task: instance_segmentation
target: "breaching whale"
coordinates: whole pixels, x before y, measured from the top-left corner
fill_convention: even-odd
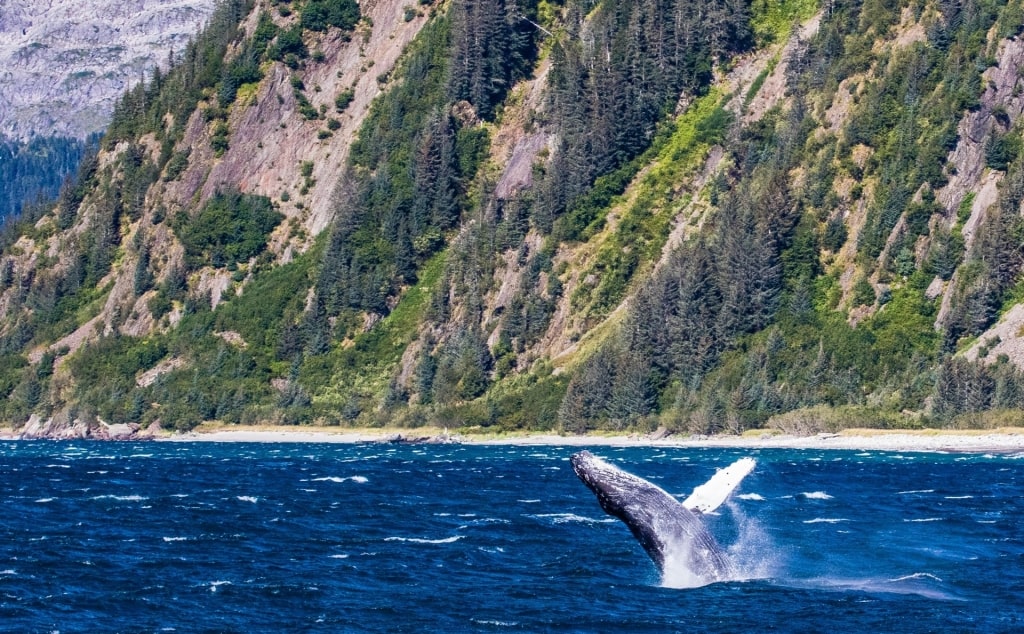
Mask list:
[[[571,456],[570,460],[575,473],[594,493],[605,512],[623,521],[664,575],[667,567],[683,566],[693,578],[691,585],[702,585],[735,577],[733,564],[708,530],[702,516],[713,511],[721,505],[756,464],[753,458],[744,458],[719,471],[705,484],[697,488],[691,496],[681,503],[662,489],[648,481],[624,471],[585,450]]]

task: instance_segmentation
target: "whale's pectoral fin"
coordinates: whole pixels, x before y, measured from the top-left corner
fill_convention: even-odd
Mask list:
[[[725,502],[742,481],[753,469],[756,464],[756,460],[747,456],[735,462],[726,468],[718,470],[714,476],[706,483],[695,488],[693,493],[681,504],[686,508],[696,513],[711,513]]]

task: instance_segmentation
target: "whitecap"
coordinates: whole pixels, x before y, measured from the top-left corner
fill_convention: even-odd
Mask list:
[[[822,491],[815,491],[813,492],[802,492],[800,495],[808,499],[818,499],[825,500],[832,499],[834,497]]]
[[[944,518],[934,517],[926,518],[905,519],[902,521],[907,522],[911,522],[916,523],[927,522],[942,521]]]
[[[58,464],[49,464],[45,466],[48,468],[54,468],[71,469],[70,465]]]
[[[542,501],[539,499],[520,499],[516,502],[527,504],[539,503]]]
[[[349,554],[333,554],[335,555],[330,555],[330,558],[335,559],[345,559],[349,558]]]
[[[759,494],[755,493],[744,493],[746,494],[741,494],[736,497],[742,500],[765,501],[765,498]]]
[[[253,496],[236,496],[239,501],[254,503],[258,502],[258,498]]]
[[[937,576],[930,573],[919,572],[887,580],[890,582],[900,582],[913,579],[930,579],[941,583],[943,580]]]
[[[11,569],[6,569],[8,570],[0,570],[0,575],[5,575],[10,576],[15,575],[17,574],[15,570]]]
[[[542,514],[532,515],[533,518],[551,520],[554,524],[571,523],[608,523],[617,521],[613,518],[609,518],[595,519],[578,515],[571,513],[556,513],[552,514]]]
[[[137,495],[120,496],[107,494],[109,495],[105,495],[95,496],[89,499],[94,500],[110,499],[118,501],[141,501],[148,500],[148,497]]]
[[[975,496],[971,495],[964,495],[960,496],[945,496],[945,499],[951,500],[970,499],[971,499]]]
[[[852,521],[845,518],[815,518],[810,520],[805,520],[802,522],[806,524],[827,523],[832,524],[836,523]]]
[[[896,493],[897,495],[914,494],[934,493],[934,489],[924,489],[920,490],[912,490],[900,491]]]
[[[470,526],[475,526],[493,524],[511,524],[510,520],[503,518],[481,518],[470,520],[468,524],[462,525],[458,529],[464,529]]]
[[[220,586],[229,585],[233,585],[232,582],[223,580],[221,581],[217,581],[211,582],[210,587],[210,592],[217,592]]]
[[[482,625],[500,627],[518,627],[519,623],[514,621],[485,620],[476,619],[472,619],[473,622]]]
[[[342,483],[348,481],[359,483],[365,483],[369,481],[367,477],[359,475],[346,477],[331,476],[315,478],[311,479],[312,482],[322,482],[327,481],[335,483]]]
[[[164,542],[173,542],[188,541],[189,537],[171,537],[165,536],[162,538]]]
[[[466,537],[463,535],[456,535],[447,538],[433,539],[418,538],[398,537],[388,537],[383,540],[385,541],[395,541],[422,544],[441,544],[452,543]]]
[[[51,502],[55,500],[55,498],[41,498],[34,501],[37,503],[47,503]]]

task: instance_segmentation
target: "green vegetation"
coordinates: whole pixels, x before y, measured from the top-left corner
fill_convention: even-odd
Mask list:
[[[437,254],[423,267],[417,284],[405,292],[393,311],[370,330],[356,335],[349,345],[335,346],[328,354],[308,357],[299,376],[304,385],[319,386],[313,397],[314,414],[330,418],[343,417],[353,421],[355,411],[371,413],[376,404],[383,401],[393,372],[407,346],[416,339],[419,322],[444,267],[444,254]]]
[[[218,268],[245,262],[261,253],[266,247],[268,235],[284,217],[275,210],[270,200],[265,197],[239,193],[237,190],[217,191],[193,219],[182,213],[175,217],[172,227],[184,247],[189,266],[195,268],[208,264]]]
[[[600,248],[593,266],[586,274],[595,276],[600,281],[592,289],[583,285],[572,298],[574,308],[581,309],[589,305],[588,315],[599,318],[606,316],[619,302],[639,269],[656,261],[668,236],[673,215],[684,206],[687,200],[679,200],[676,186],[700,168],[711,146],[722,142],[733,117],[721,107],[722,97],[719,91],[713,90],[697,100],[675,122],[671,135],[662,135],[636,162],[648,166],[644,176],[634,184],[635,191],[629,205],[625,207],[616,229]],[[595,222],[591,222],[585,235],[594,231]]]
[[[819,0],[754,0],[751,4],[751,26],[757,42],[760,46],[783,41],[788,37],[794,25],[813,16],[819,6]]]
[[[15,223],[25,207],[37,207],[39,211],[31,210],[24,219],[34,223],[45,204],[57,196],[62,186],[71,187],[73,182],[72,178],[80,162],[87,153],[94,152],[100,136],[95,135],[86,140],[57,137],[32,137],[28,142],[18,142],[6,138],[0,133],[0,227],[8,220]]]
[[[343,169],[328,177],[322,155],[310,154],[297,165],[300,182],[279,183],[280,198],[301,210],[333,191],[329,226],[306,254],[293,251],[307,239],[304,216],[275,232],[283,218],[269,199],[225,188],[199,208],[181,210],[159,197],[164,184],[206,169],[197,153],[180,146],[185,123],[199,107],[216,155],[247,132],[228,128],[273,63],[287,66],[298,110],[321,139],[342,130],[342,118],[307,98],[306,68],[327,61],[320,45],[356,27],[358,4],[323,0],[273,4],[249,21],[255,31],[246,39],[238,26],[254,4],[236,0],[219,5],[215,18],[174,67],[124,95],[104,145],[120,151],[86,163],[52,210],[32,209],[2,234],[0,264],[0,419],[22,421],[32,412],[187,429],[203,421],[464,427],[498,432],[521,429],[735,432],[762,427],[802,433],[866,425],[890,428],[994,426],[1024,406],[1024,375],[986,331],[1024,297],[1024,154],[1013,109],[982,98],[982,76],[1000,50],[990,34],[1019,34],[1021,11],[993,0],[923,6],[909,2],[836,0],[824,8],[819,31],[787,54],[770,60],[741,92],[730,96],[713,84],[714,71],[730,72],[737,54],[781,42],[818,7],[812,0],[741,3],[492,0],[436,6],[396,67],[379,73],[382,94],[370,105]],[[963,166],[948,161],[965,114],[981,111],[970,138],[985,145],[984,165],[967,166],[966,173],[1002,172],[997,201],[986,210],[974,209],[981,196],[942,189]],[[785,63],[786,97],[765,113],[743,112],[772,72]],[[110,327],[74,353],[52,344],[101,313]],[[515,87],[534,74],[541,58],[547,73],[541,96]],[[348,86],[332,97],[336,114],[348,110],[356,94]],[[535,152],[509,172],[498,160],[532,146]],[[168,226],[185,257],[157,251]],[[268,252],[270,234],[291,240],[285,253]],[[148,323],[147,308],[158,325],[142,338],[125,335]],[[211,296],[207,266],[226,284]],[[60,255],[37,246],[59,234]],[[903,33],[903,20],[920,20],[921,28]],[[402,16],[410,21],[424,9],[410,5]],[[681,243],[665,247],[674,226]]]
[[[299,22],[303,28],[313,31],[323,31],[330,27],[335,27],[344,30],[351,30],[360,18],[359,5],[353,0],[306,0],[301,9]]]

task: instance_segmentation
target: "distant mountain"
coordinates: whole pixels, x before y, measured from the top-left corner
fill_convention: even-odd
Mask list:
[[[150,76],[155,65],[166,64],[170,51],[183,51],[188,41],[203,25],[213,9],[214,0],[5,0],[0,6],[0,134],[23,140],[33,135],[83,138],[106,127],[115,102],[127,88]]]
[[[1021,0],[914,1],[806,0],[437,0],[221,0],[197,40],[180,51],[175,65],[121,95],[97,156],[85,162],[55,203],[0,229],[0,420],[34,435],[102,433],[104,423],[188,429],[204,421],[557,429],[667,430],[696,434],[764,428],[811,434],[856,425],[989,427],[1024,422],[1024,12]]]

